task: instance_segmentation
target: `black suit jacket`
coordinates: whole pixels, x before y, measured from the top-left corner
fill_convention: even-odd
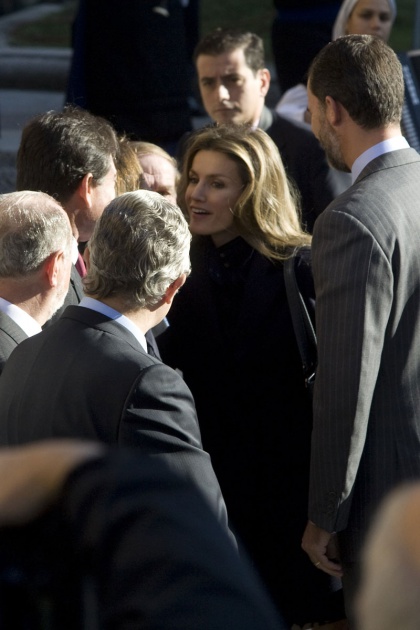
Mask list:
[[[51,437],[67,437],[96,439],[106,443],[138,447],[142,452],[162,457],[173,467],[196,481],[220,516],[225,521],[225,508],[208,454],[202,450],[194,402],[190,391],[178,373],[145,352],[135,337],[125,328],[101,314],[83,307],[70,306],[56,323],[37,335],[20,344],[2,375],[0,387],[0,443],[4,445],[21,444]]]
[[[95,628],[181,630],[279,630],[286,627],[277,620],[272,606],[246,562],[239,557],[235,547],[194,485],[179,476],[153,456],[138,457],[136,451],[125,449],[78,466],[69,476],[53,509],[45,516],[21,530],[10,530],[0,538],[0,557],[2,565],[0,587],[6,583],[8,587],[7,601],[2,600],[2,620],[5,628],[24,628],[30,630],[46,626],[41,621],[48,609],[49,628],[64,628],[68,630],[91,630]],[[16,599],[9,597],[16,592]]]
[[[44,324],[43,328],[47,327],[59,319],[69,305],[78,305],[84,296],[83,285],[82,279],[74,264],[72,266],[69,287],[65,300],[62,307],[56,311],[52,317]],[[146,340],[148,345],[149,353],[158,358],[160,358],[159,350],[152,330],[146,332]]]
[[[20,342],[28,338],[26,334],[8,315],[1,311],[0,312],[0,373],[1,373],[7,360],[12,352]]]

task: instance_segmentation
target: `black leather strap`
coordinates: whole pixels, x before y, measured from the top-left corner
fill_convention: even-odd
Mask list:
[[[295,266],[296,259],[294,255],[284,262],[284,274],[286,290],[293,326],[302,363],[304,376],[306,385],[312,394],[317,362],[317,343],[316,334],[302,295],[297,282]]]

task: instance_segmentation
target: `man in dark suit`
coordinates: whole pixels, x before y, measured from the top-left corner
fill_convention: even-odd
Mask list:
[[[265,97],[270,87],[270,72],[265,66],[263,40],[254,33],[218,28],[203,38],[197,46],[194,55],[202,100],[208,115],[217,123],[245,123],[262,128],[276,143],[288,174],[292,181],[297,187],[301,197],[303,223],[310,232],[317,217],[332,200],[348,186],[347,178],[328,167],[324,152],[317,140],[305,126],[283,117],[265,106]]]
[[[25,339],[40,332],[42,326],[63,303],[69,284],[72,247],[73,242],[69,220],[60,205],[48,195],[38,192],[25,191],[0,195],[0,373],[13,350]]]
[[[64,440],[44,442],[15,449],[3,449],[0,455],[0,469],[3,479],[0,491],[0,555],[2,566],[0,578],[0,614],[3,627],[33,629],[41,627],[92,630],[96,628],[155,628],[171,630],[279,630],[284,628],[247,561],[239,556],[235,547],[196,487],[153,456],[139,456],[133,449],[109,450],[97,443]]]
[[[357,583],[360,549],[373,514],[383,496],[402,480],[420,477],[420,308],[420,157],[401,136],[400,123],[404,92],[402,68],[394,52],[379,38],[355,35],[338,39],[324,48],[314,61],[309,74],[309,104],[313,131],[324,147],[331,163],[352,173],[353,185],[327,208],[316,223],[313,241],[313,267],[317,300],[316,317],[319,348],[319,362],[315,384],[309,507],[309,522],[303,538],[303,546],[318,569],[343,576],[348,614],[352,617],[352,592]],[[336,556],[329,546],[338,533],[340,564],[333,562]]]
[[[59,201],[68,214],[75,239],[83,251],[83,244],[89,240],[96,222],[105,207],[115,196],[115,181],[116,173],[114,158],[118,150],[118,144],[115,132],[106,121],[84,110],[71,107],[66,107],[63,112],[51,111],[39,115],[30,120],[23,130],[17,158],[17,190],[33,190],[45,192]],[[64,306],[53,318],[57,319],[67,305],[79,303],[83,296],[83,289],[81,279],[85,273],[85,266],[81,254],[76,251],[69,290]]]
[[[168,202],[159,194],[147,191],[138,191],[120,196],[108,205],[97,224],[88,249],[88,273],[84,281],[86,296],[79,305],[68,307],[58,321],[33,338],[26,340],[16,350],[2,376],[0,388],[0,443],[7,445],[26,443],[50,437],[80,437],[100,440],[110,444],[137,446],[143,452],[161,456],[175,468],[194,478],[214,508],[225,521],[225,508],[209,457],[201,448],[201,440],[192,394],[179,374],[147,352],[146,332],[165,317],[176,293],[184,283],[190,267],[189,255],[190,235],[187,223],[178,207]]]

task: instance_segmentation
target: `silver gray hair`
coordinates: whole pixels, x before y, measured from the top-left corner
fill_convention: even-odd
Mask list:
[[[0,278],[22,278],[37,271],[49,256],[55,252],[62,251],[66,257],[70,257],[73,239],[69,220],[67,215],[59,203],[47,194],[40,192],[22,191],[0,195]]]
[[[189,253],[191,236],[185,219],[180,209],[157,193],[139,190],[124,194],[114,199],[105,209],[96,226],[89,244],[89,270],[84,282],[86,294],[97,297],[98,299],[115,296],[123,298],[127,307],[136,309],[155,306],[161,299],[170,285],[184,273],[189,273],[190,268]]]

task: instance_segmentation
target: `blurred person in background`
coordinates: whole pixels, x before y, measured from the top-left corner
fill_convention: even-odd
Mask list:
[[[160,194],[165,197],[171,202],[176,204],[176,188],[179,175],[176,160],[163,149],[159,146],[152,143],[137,141],[132,141],[131,146],[136,154],[142,171],[141,182],[141,188],[151,190]]]
[[[159,144],[173,154],[179,138],[192,128],[188,100],[190,88],[183,0],[125,0],[123,10],[112,0],[101,0],[100,11],[96,0],[82,0],[75,22],[74,35],[74,53],[67,93],[67,101],[84,107],[93,113],[104,117],[110,121],[118,133],[128,135],[131,139],[148,141]]]

